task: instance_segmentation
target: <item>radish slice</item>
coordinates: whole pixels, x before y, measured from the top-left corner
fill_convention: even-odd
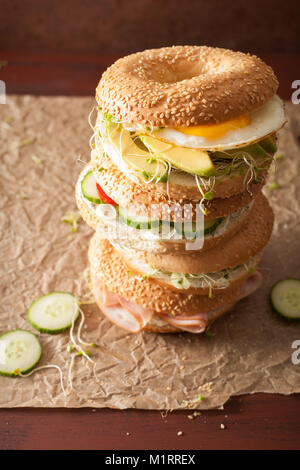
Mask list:
[[[116,206],[119,205],[107,195],[98,183],[96,183],[97,192],[98,192],[100,199],[103,203],[113,204],[111,205]]]

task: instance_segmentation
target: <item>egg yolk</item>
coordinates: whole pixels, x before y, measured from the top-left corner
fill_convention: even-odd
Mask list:
[[[179,127],[175,129],[187,135],[199,136],[214,140],[225,135],[227,132],[245,127],[251,123],[251,119],[249,114],[245,114],[245,115],[229,120],[216,124],[199,125],[195,126],[185,127]]]

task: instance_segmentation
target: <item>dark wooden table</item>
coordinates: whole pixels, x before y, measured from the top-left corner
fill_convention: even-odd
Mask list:
[[[159,412],[152,411],[95,409],[0,409],[0,449],[172,449],[299,449],[300,423],[300,395],[289,396],[266,394],[256,394],[236,397],[229,400],[223,410],[212,410],[204,412],[193,420],[188,419],[189,411],[172,412],[165,417]],[[8,61],[8,66],[0,69],[0,79],[6,82],[7,92],[13,94],[37,94],[92,95],[101,73],[118,56],[92,53],[53,53],[0,51],[0,61]],[[258,54],[273,67],[280,81],[279,95],[283,98],[289,100],[292,92],[291,83],[300,78],[300,55],[290,54],[262,54]],[[183,431],[183,436],[177,436],[177,431]],[[221,424],[225,424],[225,429],[221,429]]]

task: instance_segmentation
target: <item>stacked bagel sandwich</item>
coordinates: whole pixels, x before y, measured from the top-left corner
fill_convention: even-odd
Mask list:
[[[262,191],[276,148],[276,133],[285,123],[284,106],[276,94],[278,83],[272,69],[256,57],[223,49],[200,46],[174,46],[132,54],[117,61],[104,72],[96,90],[97,107],[91,146],[91,161],[80,174],[76,187],[76,200],[83,219],[96,230],[88,250],[94,296],[102,312],[114,323],[128,331],[179,332],[202,333],[217,318],[229,310],[242,298],[257,290],[262,280],[257,268],[273,228],[273,213]]]

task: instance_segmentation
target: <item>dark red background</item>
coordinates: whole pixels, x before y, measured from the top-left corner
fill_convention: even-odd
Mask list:
[[[0,0],[0,28],[1,48],[18,50],[69,51],[86,51],[116,53],[122,54],[147,48],[178,44],[204,44],[256,52],[260,51],[277,52],[300,52],[299,19],[299,2],[291,0],[237,0],[233,1],[219,0],[34,0]]]

